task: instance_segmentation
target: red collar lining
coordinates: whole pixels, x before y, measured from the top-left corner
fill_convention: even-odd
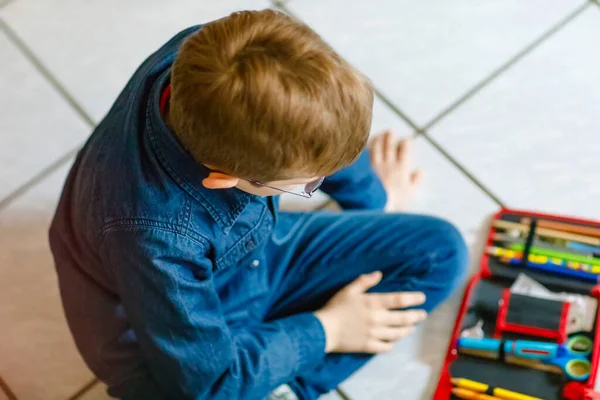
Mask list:
[[[171,85],[169,84],[164,90],[161,96],[160,101],[160,111],[163,115],[165,113],[166,109],[171,93]]]

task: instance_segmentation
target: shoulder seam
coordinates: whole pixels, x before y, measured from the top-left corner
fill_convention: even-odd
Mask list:
[[[112,221],[104,225],[101,230],[101,235],[103,238],[107,232],[114,231],[120,231],[140,229],[155,229],[173,233],[179,235],[181,235],[197,243],[207,249],[209,248],[209,241],[207,237],[195,231],[189,229],[188,227],[161,221],[149,219],[136,218],[132,219],[121,219]]]

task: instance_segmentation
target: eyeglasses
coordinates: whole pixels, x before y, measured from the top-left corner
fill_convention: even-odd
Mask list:
[[[307,183],[301,186],[301,192],[299,193],[294,191],[286,190],[268,185],[262,183],[257,181],[251,180],[247,180],[256,185],[269,188],[282,192],[302,197],[307,198],[311,198],[313,194],[317,191],[322,184],[325,178],[322,177]]]

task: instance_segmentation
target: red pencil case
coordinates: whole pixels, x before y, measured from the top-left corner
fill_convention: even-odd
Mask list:
[[[587,319],[587,328],[580,331],[573,331],[573,313],[569,313],[572,303],[563,299],[540,298],[526,294],[511,292],[517,279],[523,279],[523,274],[555,293],[570,293],[600,301],[600,287],[588,264],[576,263],[561,266],[558,257],[547,257],[542,260],[530,250],[540,251],[541,235],[551,231],[546,228],[550,223],[568,224],[590,230],[600,228],[600,222],[584,220],[518,210],[502,209],[493,217],[479,271],[471,278],[465,290],[433,400],[459,400],[452,393],[452,378],[462,378],[547,400],[587,400],[600,399],[600,394],[594,391],[600,354],[600,331],[597,327],[600,307],[590,308],[594,311]],[[594,341],[590,357],[591,368],[588,379],[583,380],[572,380],[561,374],[501,361],[504,355],[496,360],[465,354],[456,347],[464,331],[472,333],[474,329],[484,333],[485,337],[507,341],[523,340],[564,344],[572,337],[582,334]],[[544,248],[556,250],[570,240],[553,238],[554,242]],[[520,241],[522,245],[516,250],[507,250],[508,244]],[[514,236],[513,226],[520,226],[521,237]],[[548,267],[543,264],[538,266],[543,261],[548,261]],[[490,255],[497,250],[500,255]],[[510,258],[512,254],[521,258]],[[596,253],[593,258],[600,258]]]

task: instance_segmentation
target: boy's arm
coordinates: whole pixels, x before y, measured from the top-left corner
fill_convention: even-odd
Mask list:
[[[325,353],[325,333],[319,320],[311,313],[299,314],[268,323],[254,325],[250,328],[233,331],[229,329],[222,313],[220,301],[212,281],[212,262],[198,254],[206,254],[207,246],[182,234],[171,231],[147,227],[128,227],[106,232],[102,250],[102,258],[106,264],[111,266],[128,319],[136,335],[143,355],[153,377],[169,398],[188,399],[237,399],[266,397],[272,389],[291,380],[305,370],[313,367],[323,360]]]
[[[331,196],[343,209],[384,209],[387,199],[386,192],[381,182],[372,167],[368,151],[365,149],[355,163],[326,178],[323,183],[322,190]]]

